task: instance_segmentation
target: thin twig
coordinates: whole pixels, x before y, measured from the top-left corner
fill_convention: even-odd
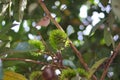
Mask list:
[[[49,55],[51,55],[49,53],[52,53],[50,49],[49,49],[47,45],[40,32],[38,33],[41,38],[42,41],[45,47],[48,52]]]
[[[110,57],[107,63],[105,69],[104,67],[104,72],[103,72],[101,77],[100,80],[104,80],[105,77],[108,71],[109,67],[113,61],[115,57],[116,57],[120,50],[120,42],[117,47],[115,49],[112,56]]]
[[[42,0],[38,0],[45,13],[46,13],[51,20],[56,26],[57,28],[64,32],[64,30],[62,28],[55,20],[51,15],[50,11],[48,10],[46,6]],[[89,71],[89,67],[88,66],[85,62],[81,54],[76,48],[73,44],[71,40],[70,39],[70,44],[71,48],[72,48],[79,59],[84,68],[88,71]],[[98,79],[93,75],[93,79],[96,80]]]
[[[29,59],[17,58],[1,58],[2,61],[21,61],[28,62],[41,65],[47,65],[49,64],[44,62],[33,60]],[[53,64],[55,65],[52,64],[52,66],[59,68],[64,68],[64,69],[68,67],[65,66],[57,65]]]
[[[29,62],[37,64],[46,65],[48,63],[44,63],[39,61],[29,59],[17,58],[1,58],[1,60],[6,61],[20,61]]]

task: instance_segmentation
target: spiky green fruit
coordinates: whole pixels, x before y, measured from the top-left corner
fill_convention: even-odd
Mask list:
[[[62,31],[57,29],[58,30],[54,30],[50,32],[50,35],[49,40],[52,47],[57,50],[61,50],[64,49],[66,41],[67,41],[67,37],[66,33]]]
[[[37,40],[30,40],[28,41],[29,43],[30,44],[37,48],[42,52],[45,50],[45,47],[43,43],[41,42],[43,41]]]
[[[81,68],[73,69],[67,68],[69,69],[66,69],[62,70],[62,73],[60,77],[60,80],[66,80],[64,79],[71,80],[74,76],[75,78],[76,74],[79,74],[80,77],[87,77],[88,75],[88,74],[85,70]]]

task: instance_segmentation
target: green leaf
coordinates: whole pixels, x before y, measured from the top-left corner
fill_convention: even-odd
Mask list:
[[[109,1],[110,0],[100,0],[100,2],[101,2],[103,6],[107,6]]]
[[[107,17],[106,23],[107,21],[107,26],[109,26],[112,30],[113,26],[114,22],[115,22],[115,18],[113,17],[115,17],[113,12],[111,11]]]
[[[31,46],[30,45],[28,42],[22,42],[18,43],[18,44],[14,50],[17,51],[23,52],[21,51],[25,52],[29,51],[33,51],[38,50]]]
[[[20,0],[16,0],[12,2],[16,5],[12,5],[15,6],[13,7],[14,15],[13,15],[13,18],[14,20],[19,21],[19,18],[18,15],[19,15],[19,11],[18,11],[19,10],[19,2]],[[17,5],[17,6],[16,6]]]
[[[27,0],[20,0],[19,9],[19,21],[21,22],[23,18],[24,12],[24,11],[26,8],[27,4]]]
[[[2,64],[2,60],[0,58],[0,80],[3,80],[3,73]]]
[[[0,31],[0,36],[5,34],[9,31],[13,24],[11,23],[13,22],[8,22]]]
[[[25,65],[25,62],[21,61],[4,61],[3,64],[5,67],[10,67],[14,65],[15,66],[19,64],[24,65]]]
[[[4,74],[4,79],[2,80],[27,80],[24,76],[18,73],[11,71],[5,71]]]
[[[3,27],[1,27],[0,32],[0,40],[7,41],[9,40],[9,35],[8,37],[7,33],[10,34],[9,31],[12,26],[13,26],[12,21],[8,21],[8,23]]]
[[[94,4],[94,0],[88,0],[93,4]]]
[[[3,16],[7,10],[8,6],[8,4],[4,4],[2,8],[2,11],[0,12],[0,16]]]
[[[102,24],[103,24],[106,19],[105,17],[103,20],[102,20],[93,27],[90,33],[90,35],[91,37],[100,26]]]
[[[114,42],[109,28],[107,27],[105,27],[104,32],[104,39],[107,46],[110,46],[112,44],[114,47]]]
[[[31,79],[29,80],[42,80],[42,73],[39,71],[35,71],[31,73],[29,78]]]
[[[90,69],[88,73],[88,79],[90,79],[97,69],[107,58],[106,56],[105,58],[103,58],[96,62]]]
[[[70,60],[64,59],[63,61],[63,65],[68,66],[75,69],[76,67],[74,63]]]
[[[0,0],[2,4],[3,3],[6,4],[10,2],[10,0]]]

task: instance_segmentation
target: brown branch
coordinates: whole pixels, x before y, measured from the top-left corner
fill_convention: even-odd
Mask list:
[[[50,11],[48,10],[46,6],[42,0],[38,0],[45,13],[46,13],[51,20],[56,26],[57,28],[64,32],[64,30],[62,28],[55,20],[51,15]],[[82,55],[76,48],[73,44],[71,40],[70,43],[71,48],[72,48],[79,59],[84,68],[88,71],[89,71],[89,67],[88,66],[85,62],[82,56]],[[93,77],[91,77],[95,80],[97,80],[97,79],[93,74]]]
[[[115,57],[116,57],[120,50],[120,42],[117,47],[115,49],[112,56],[110,57],[107,63],[105,69],[104,67],[104,72],[103,72],[101,77],[100,80],[104,80],[105,77],[108,71],[109,67],[113,61]]]
[[[28,62],[36,64],[45,65],[49,65],[49,64],[44,62],[33,60],[29,59],[17,58],[1,58],[2,61],[21,61]],[[65,66],[58,65],[56,64],[57,65],[54,64],[51,65],[58,68],[64,68],[64,69],[68,67]]]
[[[1,60],[6,61],[20,61],[29,62],[37,64],[46,65],[48,63],[44,63],[42,62],[29,59],[17,58],[1,58]]]
[[[38,0],[41,6],[45,12],[51,20],[56,26],[57,28],[63,31],[64,31],[61,26],[57,23],[51,15],[50,11],[48,10],[46,6],[42,0]]]

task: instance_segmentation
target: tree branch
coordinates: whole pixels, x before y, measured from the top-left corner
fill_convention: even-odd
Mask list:
[[[42,62],[29,59],[17,58],[1,58],[1,60],[6,61],[20,61],[29,62],[37,64],[46,65],[48,63],[44,63]]]
[[[100,80],[104,80],[104,79],[107,74],[109,67],[113,61],[115,57],[116,57],[120,50],[120,42],[117,47],[115,49],[112,56],[110,57],[107,63],[105,69],[104,67],[104,72],[103,72],[101,77]]]
[[[46,6],[42,0],[38,0],[45,13],[46,13],[51,20],[56,26],[57,28],[64,32],[64,30],[62,28],[55,20],[51,15],[50,11],[48,10]],[[82,56],[82,55],[76,48],[73,44],[71,40],[70,39],[70,44],[71,48],[72,48],[79,59],[84,68],[88,71],[89,71],[89,67],[88,66],[85,62]],[[93,75],[93,79],[96,80],[98,79]]]
[[[29,59],[17,58],[1,58],[2,61],[21,61],[28,62],[36,64],[44,65],[48,65],[49,64],[44,62],[33,60]],[[64,66],[63,66],[55,64],[53,65],[52,63],[52,66],[60,68],[64,68],[64,69],[68,67]]]

